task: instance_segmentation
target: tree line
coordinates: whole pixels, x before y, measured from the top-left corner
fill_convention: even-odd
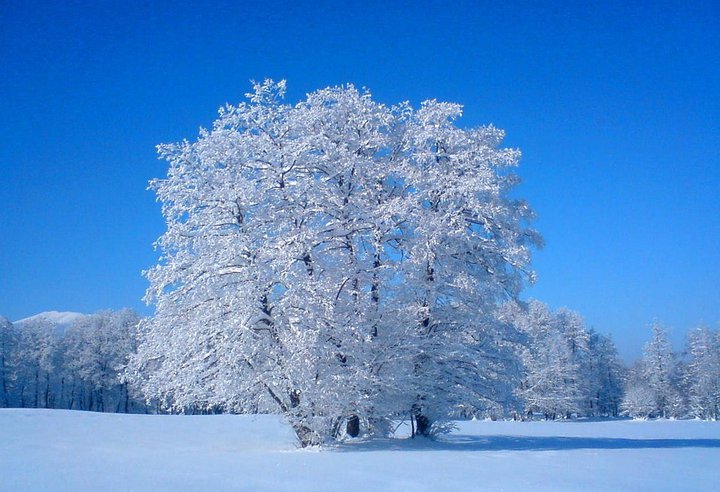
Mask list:
[[[532,300],[526,303],[506,303],[501,310],[510,346],[504,366],[507,370],[493,388],[496,398],[480,411],[457,412],[459,418],[565,419],[595,417],[672,418],[692,418],[716,420],[720,417],[720,332],[706,327],[692,329],[682,352],[673,351],[663,327],[655,323],[641,359],[628,366],[621,361],[612,339],[587,327],[579,314],[564,308],[554,311],[540,301]],[[130,386],[124,376],[128,362],[136,353],[140,337],[140,316],[128,309],[117,311],[103,311],[78,320],[60,332],[54,323],[40,319],[17,326],[0,316],[0,407],[55,408],[128,413],[169,412],[173,410],[143,396],[137,387]],[[222,412],[232,410],[221,405],[214,407],[190,405],[174,411],[186,413]]]
[[[684,351],[678,354],[673,351],[665,330],[661,325],[657,324],[652,327],[652,339],[645,345],[643,357],[628,370],[625,387],[625,394],[621,407],[623,414],[639,418],[659,417],[670,418],[694,418],[716,420],[720,417],[720,332],[706,327],[698,327],[689,333]]]
[[[106,412],[144,412],[148,410],[143,398],[134,396],[127,383],[121,380],[120,376],[126,365],[129,357],[136,350],[138,339],[137,329],[140,317],[128,308],[118,311],[103,311],[79,319],[66,329],[60,331],[55,323],[40,318],[31,320],[18,326],[13,325],[6,318],[0,317],[0,406],[9,407],[73,409]]]

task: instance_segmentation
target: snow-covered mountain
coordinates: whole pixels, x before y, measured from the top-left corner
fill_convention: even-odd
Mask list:
[[[74,323],[79,320],[88,316],[85,314],[73,312],[46,311],[14,322],[13,324],[18,327],[22,328],[23,326],[38,322],[52,325],[55,329],[55,332],[59,335],[61,334]]]

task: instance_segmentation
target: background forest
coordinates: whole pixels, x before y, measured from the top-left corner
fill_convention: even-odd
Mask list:
[[[673,352],[662,327],[654,324],[650,340],[645,346],[643,358],[628,366],[619,359],[612,340],[587,328],[578,314],[568,310],[552,311],[540,301],[531,301],[524,309],[517,305],[506,305],[507,317],[513,324],[508,326],[518,337],[518,342],[506,354],[508,371],[494,390],[503,396],[504,404],[492,405],[483,412],[468,417],[553,419],[631,416],[637,418],[651,417],[718,419],[720,406],[720,333],[702,326],[692,331],[683,351]],[[120,377],[137,345],[139,315],[129,310],[99,312],[93,315],[75,315],[69,324],[58,321],[57,313],[49,313],[14,323],[0,317],[0,407],[55,408],[128,413],[152,413],[168,411],[153,401],[147,402]],[[203,413],[209,409],[187,407],[184,413]],[[219,405],[211,411],[221,412],[225,410]]]

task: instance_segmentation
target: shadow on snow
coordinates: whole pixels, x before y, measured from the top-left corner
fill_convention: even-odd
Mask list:
[[[547,451],[593,449],[668,449],[691,448],[720,448],[720,439],[649,439],[576,437],[538,436],[506,436],[502,435],[490,436],[455,435],[432,440],[427,438],[411,439],[379,439],[344,443],[331,448],[339,452],[376,451],[456,451],[461,452],[474,451],[478,452],[489,451]]]

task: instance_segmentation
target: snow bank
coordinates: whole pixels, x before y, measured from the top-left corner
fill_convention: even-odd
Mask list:
[[[275,416],[155,416],[103,414],[55,410],[0,409],[0,491],[167,490],[316,491],[438,491],[457,490],[532,491],[559,490],[708,491],[720,488],[716,464],[720,459],[720,423],[693,421],[615,422],[461,422],[456,432],[439,442],[408,440],[357,441],[321,451],[297,449],[291,429]]]

